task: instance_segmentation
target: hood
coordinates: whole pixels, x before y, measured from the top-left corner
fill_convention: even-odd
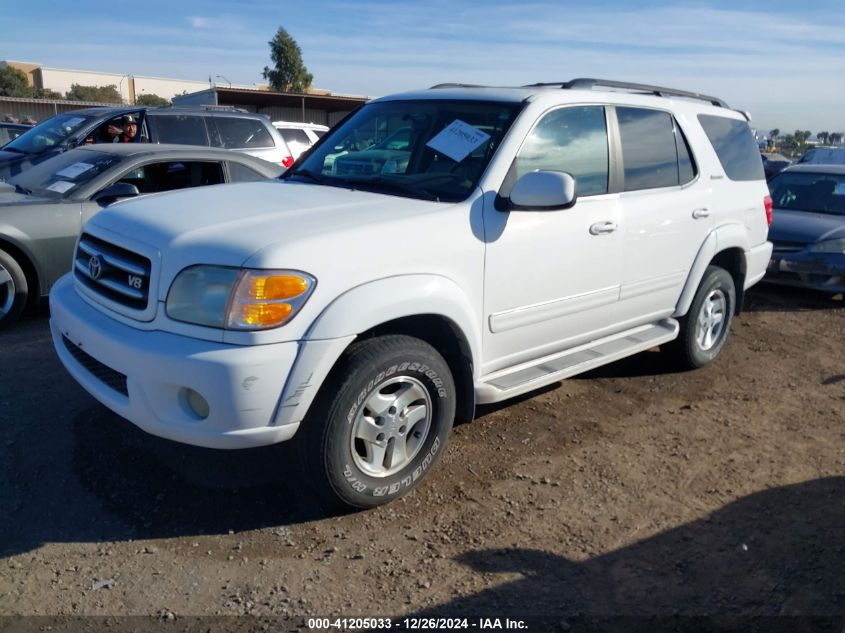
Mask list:
[[[30,167],[56,155],[63,150],[57,148],[37,154],[24,154],[16,152],[0,150],[0,181],[17,175]]]
[[[367,224],[418,215],[444,204],[327,186],[271,180],[260,182],[212,186],[147,196],[141,199],[119,202],[93,217],[84,229],[97,233],[102,229],[148,245],[162,253],[179,251],[179,257],[226,265],[241,265],[252,255],[268,247],[305,241],[358,228]]]
[[[9,206],[13,206],[33,204],[42,204],[59,200],[56,199],[35,196],[16,192],[14,186],[4,182],[0,182],[0,208]]]
[[[845,237],[845,216],[841,215],[785,210],[775,208],[773,215],[773,221],[769,231],[769,239],[774,242],[797,242],[807,244],[830,239]]]

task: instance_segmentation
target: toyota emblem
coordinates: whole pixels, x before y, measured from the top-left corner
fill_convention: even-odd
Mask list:
[[[104,260],[102,256],[98,254],[91,257],[88,263],[88,268],[90,276],[94,281],[100,278],[103,272]]]

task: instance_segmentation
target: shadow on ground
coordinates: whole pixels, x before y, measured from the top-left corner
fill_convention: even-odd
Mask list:
[[[767,284],[758,284],[747,292],[744,309],[749,312],[796,312],[814,310],[845,308],[845,297],[841,294],[836,295],[813,290]]]
[[[626,621],[618,616],[681,618],[724,616],[730,618],[776,616],[792,631],[841,631],[845,623],[845,477],[832,477],[760,492],[735,501],[708,516],[612,552],[579,563],[541,551],[521,549],[483,550],[466,553],[457,560],[496,583],[496,574],[520,574],[520,578],[417,615],[490,616],[494,614],[549,616],[559,623],[561,618],[614,616],[622,630],[631,630],[636,619]],[[821,617],[820,625],[836,625],[840,628],[803,628],[810,616]],[[768,630],[778,630],[776,618],[768,621]],[[710,630],[721,630],[711,622]]]
[[[72,417],[70,430],[73,439],[64,442],[72,454],[61,454],[45,468],[27,462],[0,486],[0,497],[8,517],[0,525],[0,556],[33,550],[45,542],[91,542],[229,533],[271,526],[283,526],[331,516],[302,491],[293,461],[292,447],[287,444],[241,451],[220,451],[189,446],[150,436],[97,404]]]

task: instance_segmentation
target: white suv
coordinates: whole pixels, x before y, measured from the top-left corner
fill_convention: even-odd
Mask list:
[[[278,131],[286,143],[294,159],[298,159],[301,154],[315,144],[329,129],[327,126],[318,124],[281,121],[273,121],[273,125]]]
[[[746,289],[763,277],[772,249],[766,238],[772,209],[758,153],[745,116],[715,98],[663,88],[596,80],[575,80],[567,83],[510,88],[445,86],[371,101],[343,122],[283,180],[205,188],[120,203],[88,222],[79,240],[73,269],[50,294],[54,347],[68,371],[103,404],[150,433],[193,445],[232,449],[296,439],[303,470],[302,481],[329,500],[361,509],[384,503],[416,487],[443,452],[453,421],[472,419],[476,404],[498,402],[658,345],[687,367],[700,367],[718,356]],[[342,174],[325,175],[325,163],[339,145],[347,149]],[[402,142],[381,143],[402,129]]]

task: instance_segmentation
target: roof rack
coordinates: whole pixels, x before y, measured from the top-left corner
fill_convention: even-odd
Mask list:
[[[701,100],[708,102],[712,105],[730,109],[724,101],[716,97],[664,87],[642,84],[592,78],[577,78],[566,82],[538,83],[527,85],[523,87],[545,87],[557,86],[563,89],[591,89],[598,87],[613,88],[641,92],[663,97],[669,97],[673,96]]]
[[[209,111],[231,112],[246,113],[251,113],[247,110],[236,106],[228,105],[202,104],[172,104],[163,107],[178,110],[178,109],[187,110],[192,109],[197,110],[197,109]]]
[[[442,83],[430,87],[429,89],[434,89],[457,88],[484,88],[489,86],[476,85],[472,84],[454,83]]]

